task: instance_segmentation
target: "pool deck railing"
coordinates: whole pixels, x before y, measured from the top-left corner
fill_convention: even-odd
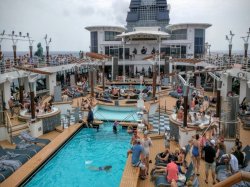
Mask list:
[[[57,149],[73,135],[82,125],[83,124],[75,124],[66,129],[61,133],[52,141],[47,145],[33,157],[4,181],[0,184],[0,187],[20,186],[23,182],[29,178],[32,173],[36,171],[47,159],[49,159],[52,154],[57,151]]]

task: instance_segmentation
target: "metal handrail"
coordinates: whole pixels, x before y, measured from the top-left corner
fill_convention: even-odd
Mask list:
[[[9,116],[7,111],[4,112],[6,116],[6,124],[7,132],[9,133],[10,137],[10,141],[12,144],[12,136],[13,138],[12,133],[12,124]]]

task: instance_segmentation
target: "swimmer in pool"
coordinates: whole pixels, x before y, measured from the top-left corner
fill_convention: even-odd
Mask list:
[[[109,170],[113,167],[109,165],[107,166],[98,167],[94,166],[89,166],[88,168],[89,170],[98,171],[107,171],[105,172],[109,171],[111,171]]]

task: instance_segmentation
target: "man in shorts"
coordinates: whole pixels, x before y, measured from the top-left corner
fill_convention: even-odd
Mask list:
[[[208,179],[209,169],[211,169],[212,173],[213,182],[213,186],[216,182],[215,181],[215,176],[216,160],[216,155],[215,144],[215,140],[211,140],[203,149],[205,154],[205,174],[206,176],[205,183],[208,184]]]
[[[144,162],[143,153],[143,148],[140,142],[140,139],[136,139],[136,144],[132,146],[130,150],[127,153],[127,157],[131,152],[132,154],[132,166],[135,167],[139,167],[140,169],[140,178],[144,180],[145,179],[146,179],[147,168],[146,167]],[[142,158],[141,160],[139,159]]]

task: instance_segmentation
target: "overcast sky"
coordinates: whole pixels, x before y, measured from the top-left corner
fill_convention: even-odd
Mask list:
[[[29,32],[31,37],[35,40],[35,45],[40,41],[45,51],[45,43],[43,38],[46,33],[52,38],[52,41],[50,49],[54,51],[77,51],[81,50],[88,51],[90,44],[90,35],[88,31],[84,29],[86,26],[99,25],[109,25],[124,26],[129,5],[130,0],[0,0],[0,33],[4,28],[8,34],[13,30],[24,33]],[[211,50],[227,50],[228,44],[224,36],[231,30],[236,34],[233,40],[233,50],[243,50],[243,41],[240,37],[245,36],[250,26],[250,0],[167,0],[171,7],[170,16],[170,24],[183,23],[210,23],[213,25],[206,31],[206,41],[212,44]],[[28,51],[28,42],[23,42],[19,41],[17,45],[17,51]],[[11,51],[11,41],[5,41],[1,42],[3,51]]]

